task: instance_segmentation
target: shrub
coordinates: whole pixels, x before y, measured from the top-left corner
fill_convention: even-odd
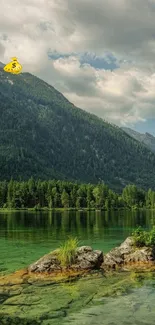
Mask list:
[[[153,227],[149,234],[149,243],[148,244],[152,246],[154,246],[155,244],[155,226],[153,226]]]
[[[136,247],[151,246],[155,246],[155,226],[153,226],[152,230],[149,232],[144,231],[142,228],[143,227],[138,227],[132,234],[133,240],[134,238],[134,243]]]
[[[66,242],[61,245],[58,254],[58,258],[61,264],[61,266],[63,266],[67,267],[74,263],[76,254],[76,249],[77,251],[78,245],[79,243],[77,238],[74,238],[70,237]]]
[[[148,237],[147,233],[143,230],[141,226],[137,228],[132,234],[132,235],[134,242],[135,246],[140,247],[142,247],[146,245],[146,241],[148,240],[147,236]]]

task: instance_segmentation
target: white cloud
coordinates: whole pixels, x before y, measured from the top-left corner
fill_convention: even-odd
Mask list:
[[[132,123],[155,117],[154,103],[155,99],[154,91],[155,83],[155,78],[154,74],[155,68],[155,0],[149,0],[37,0],[1,0],[0,23],[0,61],[8,62],[12,56],[17,56],[26,71],[34,73],[53,85],[76,105],[118,124],[128,122]],[[49,49],[60,53],[87,52],[94,53],[99,56],[103,56],[106,52],[110,52],[118,58],[135,61],[134,65],[125,63],[113,73],[110,71],[98,70],[88,65],[81,65],[77,58],[72,56],[66,59],[48,60],[47,53]]]
[[[121,123],[133,123],[139,121],[143,121],[147,118],[155,117],[154,102],[155,104],[155,74],[150,74],[150,72],[143,71],[134,67],[126,69],[122,68],[116,70],[112,72],[107,70],[98,70],[88,65],[80,65],[78,58],[72,57],[63,59],[61,58],[53,62],[53,67],[60,73],[61,71],[61,83],[57,83],[57,88],[64,93],[65,96],[72,102],[78,106],[118,124]]]

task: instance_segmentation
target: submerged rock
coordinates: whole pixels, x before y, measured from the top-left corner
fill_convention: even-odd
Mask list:
[[[99,269],[100,267],[103,262],[103,252],[99,250],[94,250],[90,247],[88,246],[83,246],[79,248],[78,248],[75,255],[74,264],[73,264],[68,267],[70,270],[74,270],[78,271],[85,270]],[[62,267],[60,262],[58,258],[58,254],[59,250],[57,250],[53,252],[46,255],[41,258],[36,262],[30,265],[28,269],[29,272],[36,272],[43,273],[45,272],[49,273],[62,271],[66,269],[66,267]]]
[[[41,279],[38,284],[36,282],[30,284],[25,281],[20,286],[20,291],[18,288],[18,296],[17,293],[17,286],[12,285],[12,281],[10,276],[6,282],[7,286],[1,283],[0,289],[5,292],[9,293],[5,301],[0,306],[0,325],[48,325],[73,324],[83,324],[85,323],[90,324],[90,317],[94,319],[92,324],[96,324],[96,311],[93,315],[90,310],[89,315],[89,320],[86,323],[85,315],[85,310],[94,306],[97,308],[99,304],[102,312],[104,305],[102,301],[112,296],[114,297],[120,295],[125,292],[128,292],[128,288],[137,283],[137,279],[133,280],[129,274],[116,274],[112,277],[103,277],[101,273],[99,274],[93,271],[93,274],[81,277],[76,281],[70,281],[53,284],[53,281],[45,282]],[[103,324],[104,316],[102,313],[102,318],[97,324]],[[83,318],[77,318],[80,312]],[[104,307],[106,311],[109,303]],[[108,308],[108,313],[112,309]],[[37,276],[35,273],[31,276]],[[115,306],[113,306],[114,312],[115,310]],[[18,277],[21,274],[17,274]]]

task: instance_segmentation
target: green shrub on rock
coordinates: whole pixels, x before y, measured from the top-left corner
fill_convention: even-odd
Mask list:
[[[147,237],[147,233],[143,230],[141,226],[137,228],[132,234],[132,235],[134,242],[135,246],[140,247],[142,247],[146,245]]]
[[[151,246],[155,246],[155,226],[153,226],[153,228],[148,232],[143,230],[143,229],[141,226],[139,227],[132,233],[132,238],[133,236],[134,243],[136,247]]]
[[[149,234],[149,245],[154,246],[155,246],[155,226],[153,226],[153,227]]]

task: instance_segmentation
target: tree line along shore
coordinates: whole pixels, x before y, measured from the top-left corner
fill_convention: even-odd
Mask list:
[[[9,181],[0,181],[0,209],[44,209],[42,208],[51,209],[105,209],[103,210],[130,208],[134,209],[139,208],[147,208],[151,209],[155,208],[155,192],[150,189],[147,192],[133,185],[128,185],[123,189],[121,194],[116,193],[103,183],[93,184],[79,184],[74,182],[50,180],[46,181],[36,180],[32,178],[26,181],[17,181],[12,179]]]

